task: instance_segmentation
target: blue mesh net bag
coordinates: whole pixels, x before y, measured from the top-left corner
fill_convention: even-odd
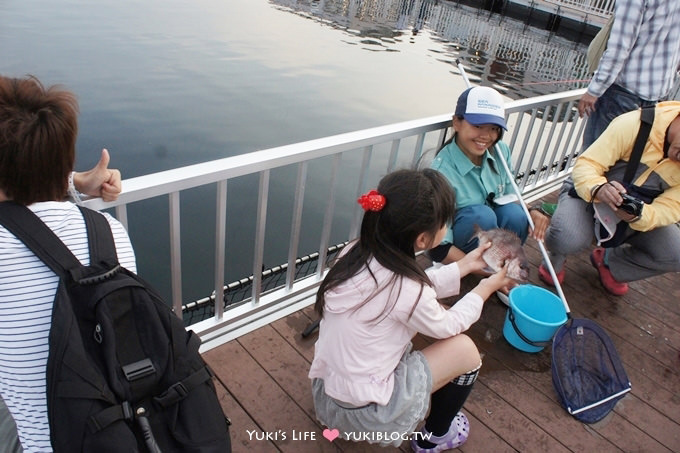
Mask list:
[[[554,387],[565,409],[577,419],[586,423],[594,423],[605,417],[622,397],[631,390],[631,385],[611,339],[599,325],[587,319],[572,319],[559,329],[553,340],[552,351],[552,378]]]

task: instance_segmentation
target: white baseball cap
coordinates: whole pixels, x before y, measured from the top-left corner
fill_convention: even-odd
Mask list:
[[[458,99],[455,115],[462,117],[467,121],[474,125],[493,124],[501,127],[506,131],[505,112],[503,99],[499,92],[489,87],[479,86],[467,89],[462,93]]]

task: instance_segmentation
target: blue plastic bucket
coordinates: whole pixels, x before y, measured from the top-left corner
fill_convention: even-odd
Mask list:
[[[509,306],[506,316],[503,331],[504,336],[511,345],[520,350],[527,352],[539,352],[549,343],[557,330],[561,326],[567,321],[566,310],[562,301],[557,295],[543,288],[534,285],[526,284],[514,287],[509,294]]]

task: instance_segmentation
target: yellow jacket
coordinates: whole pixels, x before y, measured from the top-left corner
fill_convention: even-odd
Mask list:
[[[654,122],[639,165],[632,183],[638,186],[663,191],[651,204],[645,204],[640,219],[630,224],[631,228],[638,231],[648,231],[660,227],[680,222],[680,162],[675,162],[663,156],[666,131],[671,122],[680,114],[680,102],[675,101],[657,103]],[[592,190],[597,186],[611,180],[622,181],[626,166],[641,124],[641,110],[635,110],[615,118],[601,135],[576,161],[572,174],[575,190],[583,200],[590,201]]]

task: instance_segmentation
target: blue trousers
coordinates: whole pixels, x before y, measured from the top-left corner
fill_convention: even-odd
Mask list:
[[[633,93],[616,84],[612,84],[595,103],[595,111],[589,115],[584,131],[582,149],[585,150],[596,140],[614,118],[624,113],[635,110],[647,106],[654,105],[657,101],[650,101],[642,99]]]
[[[469,252],[478,246],[478,240],[472,237],[474,233],[474,226],[477,225],[483,230],[487,230],[495,228],[502,228],[515,232],[524,244],[528,234],[528,221],[521,205],[514,203],[504,204],[491,207],[486,205],[472,205],[457,210],[452,228],[453,234],[453,245],[466,253]]]

